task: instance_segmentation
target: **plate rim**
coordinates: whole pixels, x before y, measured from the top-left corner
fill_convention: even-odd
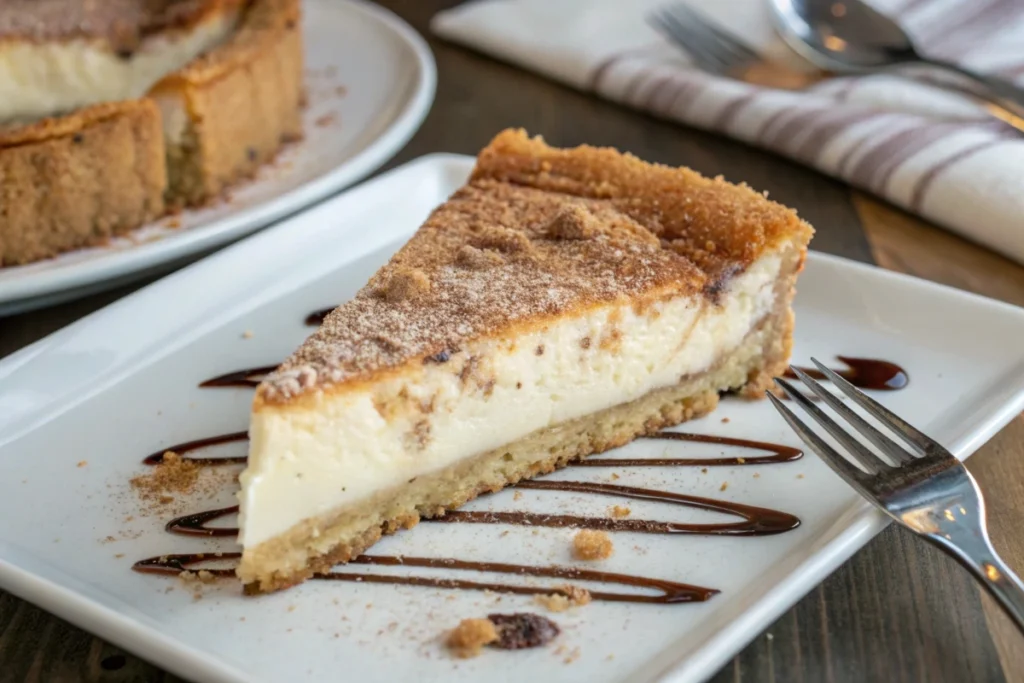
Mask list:
[[[644,680],[673,681],[696,681],[714,673],[737,651],[822,581],[887,525],[889,520],[865,501],[856,501],[842,514],[846,521],[812,553],[805,556],[776,585],[773,593],[750,602],[739,615],[708,636],[687,659],[671,659],[668,647],[647,663],[660,665],[644,674]],[[154,625],[76,592],[73,575],[68,582],[58,582],[1,559],[19,555],[19,551],[0,540],[0,586],[46,610],[178,674],[216,681],[245,681],[248,675],[225,660],[217,659],[161,631]],[[249,249],[261,240],[272,240],[314,207],[308,207],[305,211],[143,288],[18,351],[0,361],[0,377],[29,362],[57,338],[72,336],[82,327],[89,326],[116,307],[130,307],[151,294],[155,288],[176,278],[190,278],[192,268],[209,268],[219,260]],[[1013,315],[1024,324],[1024,309],[977,294],[835,256],[812,251],[809,258],[852,273],[877,278],[935,292],[998,313]],[[387,185],[399,174],[425,173],[441,177],[447,172],[468,172],[474,162],[473,157],[439,153],[421,156],[367,182],[347,190],[317,207],[324,210],[349,200],[356,194]],[[999,408],[976,428],[947,445],[961,457],[973,452],[1024,409],[1024,382],[1019,382]]]
[[[0,318],[75,298],[69,290],[92,286],[84,295],[108,282],[114,282],[135,275],[140,277],[159,267],[257,232],[326,200],[365,178],[390,160],[412,137],[421,126],[432,106],[436,93],[438,68],[426,40],[410,25],[387,8],[360,0],[333,0],[345,11],[354,11],[375,22],[398,38],[414,59],[416,66],[415,78],[405,102],[386,129],[361,150],[328,172],[287,192],[205,225],[193,228],[176,238],[165,238],[112,253],[104,257],[41,272],[0,284]]]

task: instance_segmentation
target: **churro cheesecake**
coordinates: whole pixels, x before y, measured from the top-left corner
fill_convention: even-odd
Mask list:
[[[176,208],[201,205],[253,171],[301,133],[300,112],[303,101],[301,36],[298,24],[301,0],[4,0],[0,2],[0,266],[28,263],[124,234]]]
[[[734,391],[757,397],[788,364],[794,319],[790,304],[813,230],[793,212],[749,188],[703,177],[689,169],[652,165],[608,148],[555,149],[519,130],[502,132],[482,151],[469,181],[443,204],[352,300],[333,311],[314,335],[258,386],[252,409],[248,466],[240,480],[240,539],[244,550],[237,573],[250,593],[284,588],[358,555],[385,534],[454,508],[476,497],[713,410],[721,392]]]

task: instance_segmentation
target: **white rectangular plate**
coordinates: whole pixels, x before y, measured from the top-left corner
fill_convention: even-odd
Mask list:
[[[488,651],[474,660],[454,660],[443,651],[440,636],[464,618],[500,612],[544,611],[527,597],[367,583],[311,582],[279,594],[245,599],[233,581],[206,586],[199,602],[178,580],[134,573],[132,562],[164,553],[231,550],[230,542],[168,535],[161,527],[173,514],[233,503],[232,484],[172,505],[165,514],[147,514],[128,485],[145,455],[181,441],[246,429],[250,390],[197,388],[200,381],[235,369],[276,363],[311,331],[302,323],[306,313],[349,298],[433,209],[463,182],[473,162],[465,157],[433,156],[416,161],[164,279],[0,362],[0,585],[185,677],[206,681],[397,680],[696,681],[711,673],[883,527],[883,521],[814,456],[780,466],[615,470],[623,483],[777,508],[799,516],[802,526],[782,535],[748,538],[615,533],[616,553],[598,568],[719,588],[722,593],[701,604],[658,605],[599,602],[552,616],[564,630],[555,644],[519,653]],[[799,282],[796,361],[845,355],[890,359],[909,370],[909,388],[881,396],[886,404],[942,441],[963,458],[1024,408],[1023,311],[1014,307],[816,253]],[[569,565],[572,530],[481,525],[425,524],[381,541],[373,553]],[[768,403],[727,398],[712,416],[683,426],[683,430],[799,445]],[[508,490],[473,502],[469,509],[522,510],[603,514],[607,506],[627,501],[525,491],[519,500]],[[717,456],[722,449],[644,440],[619,451],[615,455]],[[667,510],[665,506],[632,503],[633,518],[714,519],[715,515]],[[611,470],[579,468],[555,473],[551,478],[609,482]]]

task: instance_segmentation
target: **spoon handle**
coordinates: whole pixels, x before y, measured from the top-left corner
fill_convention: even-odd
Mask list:
[[[990,113],[1024,133],[1024,89],[1009,81],[995,77],[980,74],[957,64],[940,60],[922,57],[919,62],[958,74],[969,79],[982,88],[981,96],[987,101]]]

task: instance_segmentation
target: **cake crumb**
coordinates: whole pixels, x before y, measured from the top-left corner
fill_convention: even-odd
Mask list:
[[[737,462],[740,464],[744,464],[746,463],[746,459],[742,457],[737,457]]]
[[[214,582],[217,577],[207,570],[200,570],[197,572],[186,570],[181,572],[180,572],[178,576],[181,581],[187,584],[199,583],[208,584]]]
[[[753,476],[753,478],[759,478],[760,476],[760,474],[758,473],[754,473]]]
[[[728,482],[723,482],[720,487],[719,490],[721,491],[725,491],[728,487]]]
[[[477,619],[463,619],[457,627],[450,632],[447,639],[447,645],[456,657],[465,659],[479,655],[483,646],[497,641],[499,637],[494,623],[488,619]]]
[[[624,518],[630,516],[631,512],[631,508],[627,506],[622,506],[616,505],[609,508],[609,516],[615,518]]]
[[[120,559],[124,557],[126,555],[123,553],[119,553],[114,555],[115,559]]]
[[[86,467],[88,465],[88,461],[86,460],[82,460],[77,463],[77,467],[80,468]]]
[[[708,470],[709,469],[705,467],[701,469],[701,473],[703,474],[707,474]]]
[[[613,553],[613,543],[607,534],[602,531],[588,530],[584,529],[578,532],[573,539],[573,546],[574,556],[578,559],[589,561],[608,559]]]
[[[242,338],[245,339],[249,339],[253,338],[254,334],[251,330],[245,330],[242,334]]]
[[[620,478],[618,474],[614,473],[611,474],[611,479],[613,480],[617,480]]]
[[[563,659],[563,664],[570,664],[579,658],[580,654],[580,647],[575,647],[569,654],[568,656]]]
[[[730,418],[726,417],[724,417],[721,419],[721,423],[728,423],[730,422]]]
[[[549,610],[553,612],[563,612],[570,608],[583,606],[589,604],[592,600],[590,592],[586,589],[568,584],[558,587],[559,593],[545,594],[535,596],[535,601]]]
[[[804,477],[804,475],[803,474],[799,474],[795,477],[798,479],[803,479]]]
[[[520,500],[522,497],[522,493],[519,491],[515,491],[513,495],[513,500],[516,501]]]

